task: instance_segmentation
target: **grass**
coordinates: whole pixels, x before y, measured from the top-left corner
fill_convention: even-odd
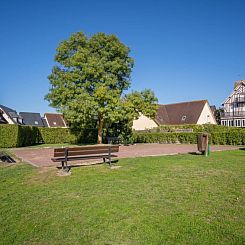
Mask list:
[[[50,169],[38,169],[26,164],[10,165],[0,164],[0,231],[1,237],[0,244],[245,244],[244,232],[245,218],[244,206],[245,202],[244,194],[245,174],[245,150],[213,153],[208,159],[202,156],[188,155],[126,159],[121,160],[116,164],[122,167],[113,170],[104,165],[81,167],[72,169],[72,175],[65,177],[56,177],[56,170]]]

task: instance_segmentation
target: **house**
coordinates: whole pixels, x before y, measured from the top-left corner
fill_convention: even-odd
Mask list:
[[[54,113],[45,113],[44,116],[44,120],[45,118],[48,127],[60,127],[67,128],[67,125],[64,119],[62,114]]]
[[[3,112],[0,108],[0,124],[7,124],[7,121],[6,121],[3,116]]]
[[[22,124],[22,120],[23,121],[21,116],[17,114],[18,113],[14,110],[8,107],[1,105],[0,106],[0,115],[1,121],[0,123],[13,124]]]
[[[225,100],[223,104],[222,104],[224,112],[222,113],[221,114],[221,125],[227,126],[244,127],[245,127],[245,80],[241,80],[236,82],[234,88],[229,97]]]
[[[178,103],[173,104],[159,105],[157,112],[156,118],[154,120],[142,115],[138,119],[133,121],[133,129],[137,130],[141,130],[153,128],[162,125],[172,125],[195,124],[217,124],[215,118],[207,100],[200,100],[198,101],[194,101]]]
[[[25,112],[20,112],[19,114],[22,118],[23,119],[23,123],[24,125],[33,126],[45,127],[45,123],[44,123],[42,118],[40,114],[41,113]]]

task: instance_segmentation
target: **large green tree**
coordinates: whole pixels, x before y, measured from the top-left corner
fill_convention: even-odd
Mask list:
[[[148,90],[141,92],[134,92],[125,96],[123,92],[129,88],[130,84],[130,75],[133,67],[134,61],[129,55],[130,49],[122,43],[119,40],[115,35],[107,35],[103,33],[98,33],[88,38],[82,31],[74,34],[67,40],[60,43],[56,51],[55,60],[57,63],[53,68],[49,78],[51,85],[49,92],[45,97],[53,107],[64,114],[66,119],[72,127],[85,127],[92,126],[95,122],[98,130],[98,143],[102,143],[102,134],[104,126],[113,123],[118,122],[126,117],[130,120],[137,118],[140,114],[145,112],[150,116],[154,116],[156,109],[155,101],[157,101],[152,91]]]

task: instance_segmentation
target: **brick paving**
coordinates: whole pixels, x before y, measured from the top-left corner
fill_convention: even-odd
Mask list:
[[[162,144],[155,143],[151,144],[140,144],[125,146],[121,146],[118,154],[118,158],[127,158],[149,156],[171,155],[174,154],[181,154],[193,152],[197,152],[197,146],[193,144]],[[30,148],[27,147],[23,148],[16,148],[12,150],[15,155],[20,158],[24,161],[29,163],[37,167],[56,167],[58,163],[54,163],[50,160],[53,156],[53,147],[35,148]],[[211,152],[214,151],[235,150],[241,148],[238,146],[217,146],[213,145],[215,146],[211,146]],[[101,162],[101,160],[97,161],[91,160],[81,161],[77,162],[84,165]],[[78,163],[74,161],[73,163]]]

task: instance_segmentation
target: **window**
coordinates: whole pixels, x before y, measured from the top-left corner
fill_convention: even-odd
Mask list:
[[[245,120],[242,120],[242,127],[245,127]]]
[[[56,125],[56,122],[53,122],[54,125]]]
[[[210,121],[210,115],[207,115],[207,122],[209,125]]]
[[[186,120],[186,116],[185,115],[181,117],[183,118],[180,120],[185,121]]]
[[[38,125],[38,121],[34,121],[34,124],[37,125]]]

